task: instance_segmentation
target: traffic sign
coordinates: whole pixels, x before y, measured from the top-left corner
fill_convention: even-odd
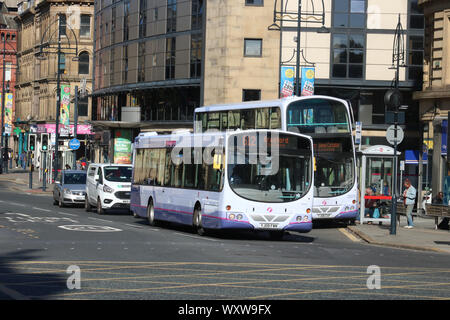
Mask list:
[[[77,139],[73,139],[71,140],[70,140],[69,144],[69,148],[73,150],[78,150],[80,146],[80,141]]]
[[[403,141],[404,135],[403,129],[399,126],[398,126],[393,125],[389,126],[386,132],[386,138],[389,143],[393,145],[396,143],[399,144]],[[395,139],[395,131],[397,128],[397,136]]]

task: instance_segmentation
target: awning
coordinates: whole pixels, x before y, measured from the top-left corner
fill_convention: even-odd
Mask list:
[[[405,164],[412,164],[416,165],[419,164],[419,151],[415,150],[406,150],[405,153]],[[422,153],[422,162],[423,164],[427,164],[427,153]]]

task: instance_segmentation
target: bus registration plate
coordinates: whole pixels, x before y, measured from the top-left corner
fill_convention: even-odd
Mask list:
[[[260,223],[260,228],[267,229],[273,229],[278,228],[278,224],[276,223]]]

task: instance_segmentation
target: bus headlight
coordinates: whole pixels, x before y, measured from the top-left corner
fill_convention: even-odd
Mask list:
[[[229,214],[228,218],[229,216],[229,219],[234,220],[235,220],[236,217],[235,214]]]
[[[296,220],[298,221],[296,222],[301,222],[302,220],[302,216],[297,216]],[[305,217],[307,217],[306,215]]]
[[[242,220],[243,219],[243,215],[241,214],[237,214],[236,218],[238,219],[236,220]]]
[[[303,218],[304,223],[305,222],[308,222],[309,221],[309,217],[305,215]]]

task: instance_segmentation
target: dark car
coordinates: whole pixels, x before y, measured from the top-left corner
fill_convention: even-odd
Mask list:
[[[61,207],[70,204],[72,205],[77,204],[83,205],[85,201],[86,191],[85,193],[86,185],[86,171],[78,170],[64,170],[59,173],[54,185],[53,194],[54,205],[58,204]]]

